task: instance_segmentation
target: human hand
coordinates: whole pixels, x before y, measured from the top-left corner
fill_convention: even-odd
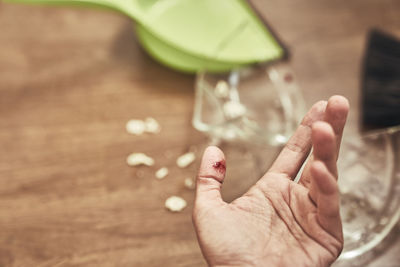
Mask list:
[[[197,179],[196,197],[193,213],[193,220],[201,250],[209,266],[327,266],[334,262],[341,252],[343,245],[342,227],[339,211],[339,195],[337,183],[338,174],[336,164],[343,130],[349,108],[348,101],[342,96],[332,96],[328,102],[321,101],[313,105],[294,134],[283,149],[267,173],[245,194],[231,203],[227,203],[222,200],[220,191],[225,175],[225,160],[223,152],[215,147],[210,147],[205,150]],[[312,146],[313,151],[304,168],[299,183],[293,181],[310,152]]]

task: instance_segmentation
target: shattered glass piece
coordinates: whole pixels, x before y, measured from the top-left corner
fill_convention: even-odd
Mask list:
[[[173,212],[179,212],[183,210],[187,205],[187,203],[183,198],[176,196],[172,196],[168,198],[165,203],[165,207],[169,210]]]

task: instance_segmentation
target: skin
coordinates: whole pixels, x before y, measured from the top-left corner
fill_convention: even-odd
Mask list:
[[[308,112],[294,134],[283,149],[267,173],[242,196],[231,203],[227,203],[222,200],[220,192],[225,175],[225,160],[223,152],[216,147],[209,147],[205,150],[197,179],[196,197],[193,213],[193,220],[201,250],[208,264],[214,266],[328,266],[336,260],[343,248],[343,238],[341,221],[339,211],[339,195],[337,183],[338,174],[336,165],[342,134],[349,108],[348,100],[341,96],[333,96],[327,101],[317,102]],[[293,181],[310,152],[312,147],[313,151],[306,164],[299,183]],[[220,162],[222,167],[216,167],[216,162]]]

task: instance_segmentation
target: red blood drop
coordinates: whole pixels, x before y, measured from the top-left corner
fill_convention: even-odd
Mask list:
[[[226,169],[225,163],[224,161],[221,161],[213,163],[213,167],[219,171],[219,172],[224,173]]]
[[[220,167],[221,163],[222,162],[215,162],[213,165],[213,167],[218,168]]]

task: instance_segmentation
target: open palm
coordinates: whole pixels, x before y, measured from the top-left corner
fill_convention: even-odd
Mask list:
[[[339,212],[339,195],[336,181],[337,177],[336,162],[342,133],[349,107],[346,99],[335,95],[327,101],[318,102],[311,108],[294,134],[266,174],[245,194],[231,203],[224,202],[221,198],[220,189],[225,176],[225,160],[222,151],[215,147],[208,147],[204,154],[197,181],[196,199],[193,218],[201,249],[209,265],[218,266],[326,266],[332,263],[340,254],[343,244],[342,230]],[[299,183],[293,181],[310,152],[312,146],[314,151],[306,164]]]

